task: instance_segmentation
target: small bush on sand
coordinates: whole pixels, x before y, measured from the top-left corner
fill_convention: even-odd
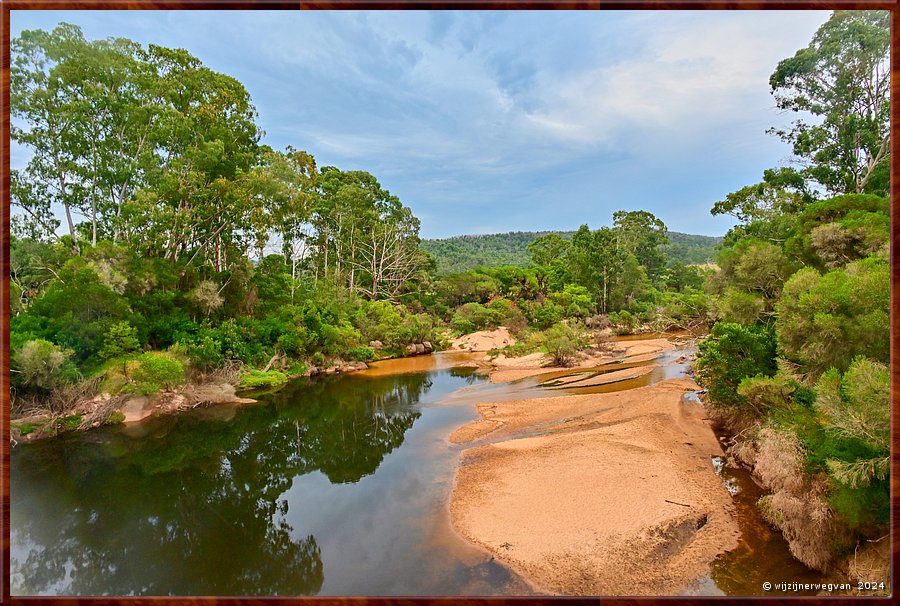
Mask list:
[[[579,326],[573,327],[564,323],[560,323],[545,331],[545,347],[554,364],[562,366],[568,366],[574,363],[579,352],[587,346],[588,339]]]

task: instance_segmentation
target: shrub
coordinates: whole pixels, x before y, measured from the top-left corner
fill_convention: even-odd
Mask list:
[[[800,270],[785,284],[783,296],[776,307],[778,314],[777,328],[778,346],[785,356],[801,364],[816,376],[833,367],[843,371],[848,368],[854,357],[861,355],[886,363],[890,360],[889,338],[890,268],[888,263],[875,257],[848,264],[846,268],[822,275],[810,268]]]
[[[27,388],[49,391],[76,380],[78,376],[77,370],[71,360],[72,350],[62,349],[54,344],[42,339],[27,341],[15,356],[15,368],[21,378],[21,384]]]
[[[222,353],[222,343],[208,334],[204,334],[198,341],[186,345],[187,351],[192,365],[203,371],[207,371],[221,367],[224,363],[225,359]]]
[[[508,328],[511,333],[516,335],[527,328],[528,322],[521,309],[513,302],[507,299],[496,299],[488,305],[489,309],[495,310],[501,314],[500,324]]]
[[[746,378],[760,376],[772,376],[776,373],[775,347],[771,332],[765,328],[761,327],[719,322],[713,326],[709,336],[699,346],[700,353],[697,363],[697,374],[698,382],[709,391],[710,403],[713,407],[728,409],[732,412],[753,416],[757,415],[755,410],[747,406],[746,399],[738,393],[739,384]]]
[[[136,392],[146,395],[157,392],[164,388],[170,388],[184,381],[184,367],[179,361],[164,353],[152,352],[146,352],[139,357],[139,366],[134,370],[133,377],[136,383]]]
[[[365,346],[359,346],[347,350],[345,355],[351,360],[367,362],[372,360],[376,357],[374,351],[371,347]]]
[[[358,330],[346,322],[341,322],[337,325],[325,324],[321,327],[321,334],[323,342],[323,348],[325,352],[331,355],[340,355],[350,348],[356,346],[361,341],[362,337]]]
[[[257,370],[253,370],[241,376],[240,385],[241,388],[267,388],[280,386],[287,382],[287,376],[281,372],[272,370],[264,372]]]
[[[564,309],[558,304],[552,301],[548,300],[543,303],[531,306],[531,323],[538,328],[543,329],[547,328],[561,321],[564,316]]]
[[[545,331],[545,347],[555,364],[562,366],[567,366],[573,363],[578,353],[587,346],[588,340],[583,332],[564,323],[560,323]]]
[[[214,311],[222,307],[224,301],[220,294],[218,284],[207,280],[200,283],[191,293],[191,297],[205,316],[208,316]]]
[[[561,292],[555,292],[550,295],[551,300],[563,307],[566,317],[575,317],[582,318],[590,315],[595,307],[593,299],[587,289],[581,285],[567,284]]]
[[[457,333],[464,334],[475,331],[498,327],[501,323],[503,318],[503,313],[496,308],[486,307],[478,303],[465,303],[457,309],[451,321],[451,326]]]
[[[77,414],[73,415],[70,415],[63,418],[59,421],[59,427],[64,430],[69,431],[74,431],[78,429],[81,425],[83,420],[82,416]]]
[[[301,355],[308,351],[314,341],[313,337],[304,326],[296,326],[292,325],[285,328],[284,332],[278,337],[277,342],[278,347],[287,354],[297,356]]]

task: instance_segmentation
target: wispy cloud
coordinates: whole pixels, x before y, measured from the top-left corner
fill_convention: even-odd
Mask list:
[[[396,12],[12,11],[12,33],[31,27],[49,28],[63,20],[81,25],[89,37],[124,36],[143,42],[186,48],[213,68],[242,80],[254,98],[269,145],[308,148],[320,163],[370,171],[423,218],[422,231],[427,237],[498,230],[565,228],[606,223],[617,208],[645,208],[661,216],[673,230],[721,234],[729,223],[707,215],[713,201],[754,180],[790,151],[763,131],[786,118],[774,112],[767,81],[777,62],[805,46],[829,13],[817,11],[659,12]],[[13,149],[13,165],[22,155]]]

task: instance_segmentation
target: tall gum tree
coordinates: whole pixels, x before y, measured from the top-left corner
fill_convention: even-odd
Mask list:
[[[811,115],[814,119],[798,118],[786,129],[769,129],[791,145],[802,176],[819,184],[831,194],[867,192],[887,196],[889,165],[889,87],[890,12],[872,11],[836,11],[816,33],[809,46],[798,51],[793,57],[782,60],[770,78],[770,84],[778,109]]]

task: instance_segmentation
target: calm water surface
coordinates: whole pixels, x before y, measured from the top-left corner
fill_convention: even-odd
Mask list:
[[[488,556],[459,539],[450,528],[446,506],[459,449],[445,441],[452,429],[476,417],[471,405],[442,405],[442,398],[456,389],[483,381],[469,369],[445,369],[386,376],[346,376],[297,381],[256,406],[200,409],[191,414],[159,418],[132,428],[107,428],[15,448],[11,457],[11,581],[13,594],[146,595],[349,595],[482,594],[527,593],[527,587]]]

